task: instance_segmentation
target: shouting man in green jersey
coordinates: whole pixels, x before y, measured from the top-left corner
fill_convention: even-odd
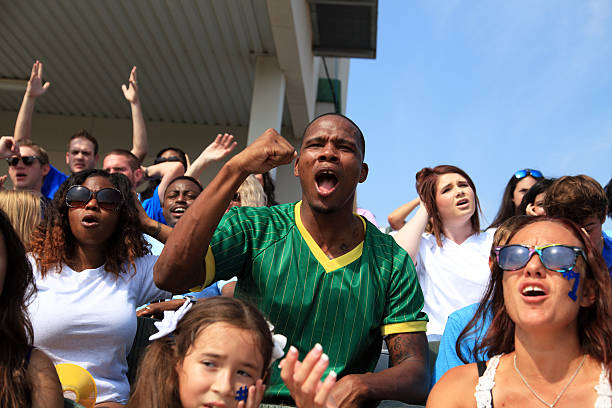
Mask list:
[[[329,370],[334,370],[340,379],[331,392],[339,406],[359,406],[368,401],[389,399],[418,404],[426,399],[429,381],[427,364],[426,315],[422,312],[423,298],[410,257],[393,240],[352,211],[356,186],[367,178],[368,168],[364,162],[365,144],[361,131],[350,119],[338,114],[326,114],[315,119],[306,128],[293,172],[301,181],[302,202],[262,208],[234,207],[224,216],[224,212],[237,189],[249,174],[264,173],[279,165],[290,163],[296,155],[294,148],[273,129],[268,130],[247,148],[229,160],[176,225],[155,267],[155,282],[160,288],[176,292],[186,291],[196,285],[207,285],[216,280],[239,276],[235,295],[253,301],[275,326],[275,332],[284,334],[299,351],[301,359],[318,342],[329,357]],[[266,394],[267,401],[291,402],[289,392],[281,380],[278,368],[274,364]],[[383,336],[388,345],[392,367],[377,373],[372,373],[380,354]]]

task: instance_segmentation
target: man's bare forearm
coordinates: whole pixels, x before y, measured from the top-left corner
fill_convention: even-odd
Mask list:
[[[160,256],[155,266],[155,283],[159,288],[174,292],[185,290],[204,283],[205,271],[204,259],[212,236],[229,203],[235,192],[249,174],[238,169],[231,160],[230,162],[226,163],[217,175],[198,197],[181,218],[172,231]]]
[[[27,142],[31,141],[31,135],[32,121],[33,113],[36,101],[36,98],[29,97],[27,94],[25,94],[17,118],[15,126],[14,138],[16,143],[20,143]]]
[[[131,103],[131,110],[133,126],[133,146],[131,152],[142,162],[146,155],[148,150],[148,139],[144,117],[140,100],[135,103]]]
[[[425,333],[404,333],[387,336],[387,343],[390,355],[390,363],[391,367],[378,373],[366,374],[363,380],[369,389],[368,400],[374,400],[391,399],[413,404],[424,403],[427,397],[429,386],[428,345]]]

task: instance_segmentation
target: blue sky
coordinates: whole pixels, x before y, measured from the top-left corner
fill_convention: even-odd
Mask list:
[[[457,165],[473,177],[484,214],[482,225],[488,225],[494,217],[507,181],[517,169],[538,168],[548,177],[588,174],[605,186],[612,176],[612,2],[606,0],[504,1],[425,1],[381,0],[379,4],[377,54],[376,60],[356,59],[351,60],[346,113],[363,129],[367,143],[366,160],[371,168],[368,180],[358,188],[358,205],[374,212],[380,225],[387,225],[386,217],[393,209],[415,197],[415,173],[423,167],[444,164]],[[612,229],[609,219],[604,227]]]

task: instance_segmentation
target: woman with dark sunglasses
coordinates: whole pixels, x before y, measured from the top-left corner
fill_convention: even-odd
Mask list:
[[[474,317],[458,339],[458,344],[475,323],[487,315],[492,316],[491,324],[484,337],[473,351],[475,357],[485,349],[489,361],[456,367],[448,371],[435,386],[430,394],[427,407],[484,407],[503,406],[591,407],[601,408],[612,406],[612,390],[610,386],[612,363],[612,284],[601,255],[577,225],[568,220],[545,217],[525,217],[513,225],[506,245],[492,248],[491,257],[495,260],[491,268],[491,280]]]
[[[137,206],[127,178],[119,173],[112,174],[99,170],[86,170],[72,175],[59,189],[46,221],[34,232],[31,245],[31,258],[38,293],[28,307],[34,331],[35,345],[48,353],[57,364],[67,362],[79,365],[89,371],[94,378],[98,390],[97,403],[104,402],[104,406],[115,407],[127,403],[129,395],[126,358],[136,333],[136,307],[145,303],[171,297],[170,293],[158,289],[153,283],[153,266],[157,258],[149,253],[149,248],[143,236]]]
[[[493,237],[493,230],[480,232],[479,215],[480,206],[475,186],[468,174],[458,167],[447,165],[441,165],[434,168],[424,168],[416,174],[416,185],[421,204],[415,215],[395,235],[396,242],[408,252],[415,265],[425,300],[424,310],[429,316],[427,333],[429,340],[438,340],[442,334],[448,317],[454,311],[478,301],[483,293],[489,278],[488,255]]]
[[[543,178],[543,175],[540,171],[532,169],[523,169],[515,172],[508,182],[504,191],[499,210],[490,226],[487,228],[496,228],[507,219],[515,215],[519,215],[518,210],[523,197],[532,186],[539,180]]]

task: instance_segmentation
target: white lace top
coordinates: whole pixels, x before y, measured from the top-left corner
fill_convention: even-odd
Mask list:
[[[501,355],[496,355],[490,359],[484,374],[480,377],[474,394],[477,404],[477,408],[493,408],[492,394],[492,390],[495,385],[494,379]],[[607,369],[602,365],[602,370],[599,377],[599,382],[594,388],[598,396],[595,402],[594,408],[612,408],[612,389],[609,380],[609,375]]]

